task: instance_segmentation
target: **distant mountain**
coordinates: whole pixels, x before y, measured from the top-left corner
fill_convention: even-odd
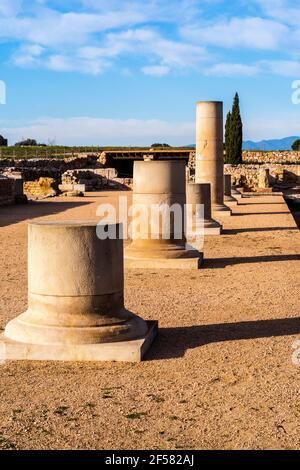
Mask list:
[[[300,138],[299,136],[291,136],[280,139],[264,140],[255,142],[249,140],[243,142],[243,150],[271,151],[282,150],[291,150],[291,146],[296,140]],[[191,144],[184,147],[186,148],[196,148],[195,144]]]
[[[243,142],[243,149],[246,150],[264,150],[268,151],[279,150],[291,150],[291,147],[295,140],[300,139],[300,137],[298,136],[289,136],[291,137],[286,137],[281,139],[265,140],[264,140],[257,142],[251,141],[247,141]]]

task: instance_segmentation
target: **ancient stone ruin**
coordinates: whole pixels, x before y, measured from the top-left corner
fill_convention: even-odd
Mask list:
[[[5,346],[5,359],[93,361],[103,360],[118,361],[140,361],[155,336],[157,327],[156,322],[147,322],[126,309],[124,305],[123,242],[120,238],[100,240],[96,232],[101,229],[96,222],[82,221],[60,221],[56,222],[29,222],[28,235],[28,307],[27,311],[8,323],[0,343]],[[113,228],[118,232],[121,226],[117,225]]]
[[[125,254],[126,267],[134,268],[156,268],[199,269],[203,255],[198,250],[187,250],[185,245],[186,241],[184,233],[184,207],[186,200],[186,190],[185,165],[183,161],[146,161],[134,163],[133,205],[140,206],[146,209],[144,224],[136,223],[134,219],[140,214],[133,215],[132,243],[127,248]],[[177,204],[179,221],[174,214],[170,219],[169,235],[165,238],[165,227],[162,217],[154,217],[151,213],[153,205],[161,207],[163,212],[165,207],[170,208],[173,204]]]
[[[203,230],[204,235],[220,235],[222,230],[222,226],[217,221],[212,218],[211,203],[211,187],[209,183],[188,183],[186,187],[186,203],[192,205],[192,214],[193,218],[197,215],[196,223],[192,228],[197,232]],[[200,216],[196,214],[197,209],[197,205],[203,205],[203,212]]]
[[[231,209],[224,204],[224,185],[223,181],[224,173],[223,146],[223,102],[198,102],[196,110],[196,149],[195,172],[195,183],[207,183],[211,184],[211,194],[212,210],[214,215],[223,217],[231,214]]]

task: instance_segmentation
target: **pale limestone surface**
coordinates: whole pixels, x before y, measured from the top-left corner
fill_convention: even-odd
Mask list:
[[[223,176],[224,172],[223,149],[223,102],[205,102],[201,101],[196,103],[196,146],[195,179],[196,183],[211,183],[211,192],[212,210],[214,214],[223,217],[231,214],[231,210],[224,203],[224,187]]]
[[[8,361],[0,367],[1,398],[0,403],[0,448],[35,449],[181,449],[299,449],[299,369],[291,361],[293,342],[300,339],[299,301],[300,233],[282,197],[277,195],[245,197],[233,209],[234,217],[226,217],[222,236],[206,236],[204,268],[197,271],[155,270],[125,270],[125,306],[145,319],[158,318],[160,327],[159,336],[142,363],[57,362]],[[118,199],[124,192],[96,192],[85,198],[56,198],[23,206],[0,207],[0,266],[0,327],[4,328],[7,322],[27,308],[27,219],[54,220],[93,219],[99,203],[111,203],[118,207]],[[132,193],[126,192],[130,204]]]
[[[220,235],[222,227],[219,223],[212,218],[211,203],[211,187],[209,183],[188,183],[186,187],[186,192],[187,204],[192,204],[192,214],[194,218],[196,215],[196,209],[197,205],[203,205],[203,219],[197,220],[196,225],[199,224],[199,230],[204,231],[204,235]],[[197,231],[195,226],[192,228]]]
[[[141,215],[139,211],[133,217],[132,243],[125,249],[125,266],[132,268],[159,268],[198,269],[202,260],[202,254],[195,250],[186,250],[186,241],[184,233],[184,207],[186,200],[186,192],[185,163],[181,161],[134,161],[133,195],[132,199],[133,207],[141,207],[147,209],[146,216],[146,224],[135,223],[134,218]],[[153,217],[151,211],[154,205],[161,208],[166,207],[170,208],[175,203],[180,210],[177,220],[176,216],[170,218],[170,232],[167,238],[164,227],[163,217]]]
[[[97,221],[68,221],[42,222],[29,222],[28,235],[28,310],[7,324],[4,334],[7,339],[17,343],[5,342],[8,357],[18,359],[94,360],[130,360],[139,357],[141,347],[148,333],[148,327],[145,321],[124,308],[123,240],[117,238],[100,240],[97,235]],[[107,228],[115,229],[117,236],[120,228],[119,224]],[[132,350],[136,351],[136,355],[132,357]],[[134,343],[137,339],[142,341]]]

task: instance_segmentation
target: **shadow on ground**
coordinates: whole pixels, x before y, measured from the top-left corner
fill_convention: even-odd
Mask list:
[[[268,320],[249,321],[243,322],[184,327],[166,328],[160,328],[158,337],[146,356],[146,360],[157,360],[183,357],[187,350],[197,348],[212,343],[228,341],[233,341],[284,336],[300,334],[300,318],[288,318]]]
[[[278,227],[274,226],[276,227],[262,227],[264,228],[258,227],[249,228],[233,229],[223,229],[222,234],[223,235],[233,235],[241,233],[254,232],[283,231],[291,231],[289,230],[296,231],[300,230],[296,227]]]
[[[269,262],[300,261],[300,254],[290,254],[288,255],[266,255],[250,257],[241,257],[219,258],[210,258],[204,259],[203,268],[207,268],[218,269],[239,264],[245,264],[260,263]]]
[[[25,205],[16,205],[0,207],[0,228],[8,225],[17,223],[22,221],[55,214],[80,206],[86,205],[91,203],[91,201],[87,202],[80,201],[72,202],[68,202],[38,201],[31,201]]]
[[[252,212],[242,213],[236,212],[232,213],[232,216],[251,216],[256,215],[254,216],[265,215],[277,215],[286,214],[290,214],[290,212],[288,211],[279,211],[277,212]],[[237,207],[239,206],[234,206]]]
[[[238,201],[238,205],[243,206],[249,206],[258,205],[262,206],[267,205],[282,205],[285,203],[281,202],[251,202],[253,203],[246,202],[246,203],[242,201],[241,203],[239,199]]]

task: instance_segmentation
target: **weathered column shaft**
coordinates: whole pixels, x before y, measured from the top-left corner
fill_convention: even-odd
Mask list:
[[[211,201],[211,187],[209,183],[188,183],[186,187],[186,194],[187,204],[192,204],[192,213],[194,218],[196,215],[197,205],[203,205],[203,217],[204,217],[202,221],[196,219],[196,224],[198,222],[203,223],[204,234],[207,235],[209,234],[216,235],[220,234],[222,228],[220,224],[212,218]]]
[[[16,341],[38,344],[93,344],[131,339],[140,337],[146,333],[147,327],[145,322],[128,311],[124,308],[123,249],[123,242],[120,238],[101,240],[96,236],[97,222],[67,222],[33,222],[29,224],[28,241],[28,310],[7,325],[5,331],[7,337]]]
[[[156,251],[167,250],[176,252],[185,250],[184,223],[184,207],[186,199],[185,190],[185,165],[183,161],[140,161],[134,163],[133,204],[133,210],[138,213],[132,216],[140,216],[139,207],[143,210],[148,222],[146,222],[141,218],[141,224],[133,223],[132,237],[133,241],[131,248],[139,248],[151,252],[151,256],[155,256]],[[166,240],[164,230],[164,220],[162,215],[168,216],[163,207],[170,208],[175,204],[180,211],[177,217],[171,215],[169,222],[170,235]],[[156,207],[161,209],[161,217],[152,217]]]
[[[197,250],[186,250],[185,225],[185,213],[186,193],[185,162],[177,160],[175,161],[139,161],[134,163],[133,188],[133,198],[132,243],[126,248],[125,257],[127,267],[177,268],[198,269],[202,256]]]
[[[225,174],[224,177],[224,196],[225,202],[230,203],[237,204],[237,199],[234,199],[236,198],[232,196],[231,183],[231,175],[229,174]]]
[[[225,175],[224,176],[224,194],[227,196],[231,196],[231,175],[227,174]]]
[[[211,183],[211,198],[213,211],[223,211],[225,216],[230,214],[230,209],[224,205],[224,185],[223,178],[224,172],[223,149],[223,102],[197,102],[196,113],[196,162],[195,183]]]
[[[188,183],[186,187],[186,196],[187,204],[193,205],[192,210],[194,216],[196,212],[196,206],[202,204],[204,209],[204,220],[208,221],[212,219],[211,204],[211,189],[209,183],[201,183],[203,184],[195,183]]]

